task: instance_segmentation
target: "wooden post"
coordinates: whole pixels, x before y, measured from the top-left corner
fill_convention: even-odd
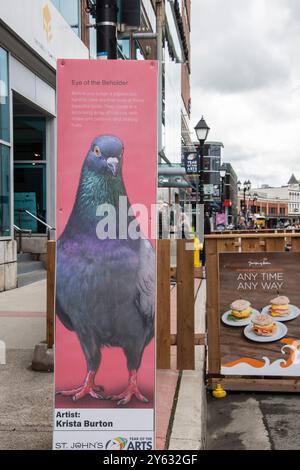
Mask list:
[[[182,239],[184,240],[177,240],[177,369],[182,370],[195,369],[195,364],[194,327],[194,249],[193,251],[194,242],[189,241]],[[186,249],[190,245],[191,249]]]
[[[266,251],[269,252],[274,252],[278,251],[281,252],[285,250],[285,236],[278,238],[266,238]]]
[[[265,245],[260,238],[250,238],[246,235],[242,236],[241,235],[242,251],[243,252],[256,252],[265,251]]]
[[[46,332],[47,344],[49,348],[52,348],[54,343],[54,324],[55,302],[55,276],[56,254],[56,241],[50,240],[47,244],[47,330]]]
[[[220,330],[219,307],[219,285],[218,262],[218,252],[217,247],[218,241],[216,237],[209,239],[207,237],[205,242],[206,248],[206,267],[207,289],[207,300],[206,304],[207,310],[207,319],[208,351],[208,374],[219,374],[221,365],[220,362]]]
[[[296,252],[300,251],[300,237],[298,238],[291,238],[291,251],[295,251]]]
[[[157,243],[157,317],[157,367],[160,369],[171,369],[171,363],[170,358],[171,356],[171,339],[170,335],[171,331],[170,310],[170,240],[158,240]]]

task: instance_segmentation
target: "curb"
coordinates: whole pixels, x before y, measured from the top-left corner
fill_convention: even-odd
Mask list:
[[[206,398],[205,375],[206,361],[205,346],[197,346],[195,359],[196,369],[188,371],[183,371],[180,378],[177,400],[174,407],[174,421],[169,423],[172,427],[169,439],[169,450],[204,450],[206,446],[206,437],[207,409]],[[195,330],[201,333],[205,333],[205,316],[206,294],[206,284],[204,280],[199,288],[197,293],[195,319]]]

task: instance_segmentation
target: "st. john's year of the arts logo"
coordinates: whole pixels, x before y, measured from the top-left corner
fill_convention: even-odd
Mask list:
[[[128,441],[128,440],[122,437],[117,437],[117,438],[110,440],[107,442],[106,447],[107,450],[124,450]]]
[[[108,450],[151,450],[153,447],[153,442],[151,437],[135,437],[127,438],[121,437],[117,437],[110,440],[106,443],[105,449]]]

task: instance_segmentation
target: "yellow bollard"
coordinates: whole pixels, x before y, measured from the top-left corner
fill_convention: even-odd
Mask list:
[[[226,391],[223,389],[221,384],[217,384],[215,390],[213,390],[212,394],[214,398],[225,398],[227,395]]]
[[[200,250],[202,249],[202,245],[199,240],[198,237],[195,236],[194,239],[194,266],[195,268],[199,268],[201,267],[200,254]]]

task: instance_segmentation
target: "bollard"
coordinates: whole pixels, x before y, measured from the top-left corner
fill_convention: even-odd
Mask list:
[[[202,245],[199,240],[198,237],[195,236],[194,239],[194,267],[196,268],[200,268],[201,266],[200,256],[200,252],[202,248]]]
[[[0,340],[0,365],[5,365],[6,363],[6,343],[4,341]]]
[[[217,384],[215,390],[213,390],[212,394],[214,398],[225,398],[227,395],[226,391],[223,389],[221,384]]]

